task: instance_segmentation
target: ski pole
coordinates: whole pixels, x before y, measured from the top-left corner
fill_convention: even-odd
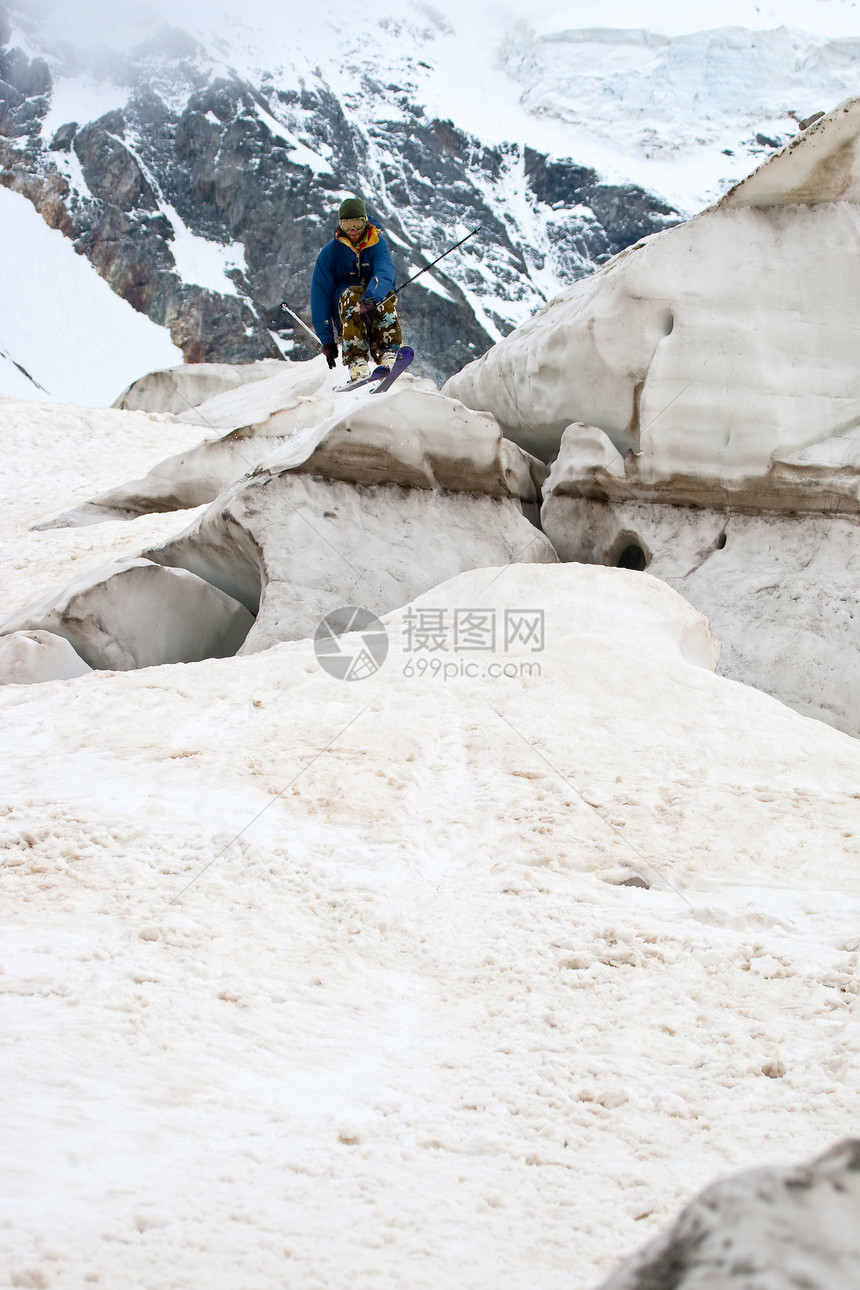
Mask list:
[[[286,312],[304,329],[317,345],[323,344],[316,335],[302,320],[299,316],[290,309],[286,303],[282,302],[280,306],[281,310]]]
[[[393,296],[404,289],[441,260],[450,254],[458,247],[482,230],[480,227],[473,230],[447,250],[415,274],[400,286],[396,286],[379,303],[378,308],[380,308]]]
[[[404,289],[441,260],[445,258],[461,245],[482,230],[478,227],[470,232],[451,247],[423,268],[404,283],[399,286],[395,286],[391,294],[395,294]]]

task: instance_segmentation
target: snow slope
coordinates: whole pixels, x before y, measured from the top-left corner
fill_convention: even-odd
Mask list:
[[[804,1159],[857,1129],[860,973],[856,881],[860,764],[858,743],[710,671],[716,654],[702,618],[647,574],[570,565],[470,571],[419,599],[413,612],[545,610],[545,648],[447,655],[448,674],[431,666],[442,656],[410,653],[407,610],[387,618],[391,654],[374,678],[348,685],[322,673],[307,640],[246,657],[3,690],[2,937],[3,1224],[0,1228],[0,1276],[15,1286],[147,1288],[436,1287],[588,1290],[711,1180],[737,1167]],[[93,417],[114,424],[112,478],[141,472],[147,433],[153,460],[200,430],[138,413],[62,412],[70,494],[75,468],[99,485],[107,475]],[[6,403],[20,424],[18,520],[43,511],[44,442],[50,409]],[[69,550],[47,544],[94,540],[92,528],[18,535],[16,581],[33,555],[41,577],[64,570]],[[651,889],[617,885],[634,874]]]
[[[191,447],[200,441],[201,427],[182,423],[168,416],[37,402],[31,399],[16,400],[0,398],[0,422],[6,469],[0,473],[0,542],[4,555],[0,600],[6,612],[40,598],[88,569],[136,555],[144,546],[169,536],[197,511],[149,515],[133,521],[108,522],[84,528],[53,530],[47,533],[33,531],[30,526],[51,517],[61,506],[86,501],[94,486],[105,488],[123,471],[140,472],[169,452]]]
[[[16,398],[52,399],[94,406],[109,404],[130,382],[154,367],[168,366],[182,361],[182,353],[171,341],[168,333],[116,295],[90,264],[59,231],[49,228],[27,199],[0,186],[0,241],[5,249],[0,261],[0,394]]]

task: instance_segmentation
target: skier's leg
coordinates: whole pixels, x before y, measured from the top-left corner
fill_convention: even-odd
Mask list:
[[[397,351],[402,344],[402,332],[396,309],[396,298],[393,296],[384,302],[383,307],[372,314],[371,347],[374,361],[389,367],[392,365]]]
[[[365,289],[358,284],[347,288],[340,297],[339,304],[340,325],[343,342],[342,360],[345,366],[350,369],[350,376],[357,379],[353,374],[353,368],[362,365],[368,365],[369,347],[366,331],[359,312],[359,308]],[[360,370],[359,375],[367,374]]]

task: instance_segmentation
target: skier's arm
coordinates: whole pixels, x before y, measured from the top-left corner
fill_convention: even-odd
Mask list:
[[[394,289],[396,278],[396,271],[385,239],[380,235],[378,243],[372,248],[374,253],[373,264],[374,271],[368,283],[365,293],[364,299],[377,302],[383,300]]]
[[[324,247],[317,259],[312,277],[311,290],[311,307],[313,327],[322,345],[334,343],[334,278],[329,247]]]

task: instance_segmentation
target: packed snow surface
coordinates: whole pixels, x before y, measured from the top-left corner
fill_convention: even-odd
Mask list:
[[[81,528],[39,532],[30,527],[49,518],[65,505],[85,502],[89,496],[115,482],[118,474],[140,473],[168,452],[190,447],[200,441],[200,426],[185,425],[168,416],[0,398],[0,437],[7,469],[0,473],[0,543],[4,552],[2,598],[4,615],[36,600],[99,565],[136,556],[143,546],[174,533],[184,518],[191,519],[195,512],[148,515],[132,521],[117,521]]]
[[[660,581],[630,572],[570,564],[469,570],[386,618],[390,649],[382,668],[363,682],[339,682],[320,669],[310,641],[290,642],[254,656],[90,676],[0,691],[4,759],[2,972],[3,1190],[0,1267],[11,1285],[146,1287],[438,1287],[588,1290],[663,1226],[704,1184],[740,1167],[801,1161],[858,1129],[860,748],[856,742],[712,671],[718,649],[704,619]],[[60,482],[45,468],[49,408],[2,403],[16,430],[17,495],[0,519],[13,554],[11,588],[64,581],[74,556],[144,525],[176,525],[175,514],[83,529],[24,532],[23,524],[195,442],[200,428],[138,413],[61,410],[50,425],[63,450]],[[455,649],[455,624],[477,611],[468,640],[484,648]],[[445,646],[419,649],[422,632]]]
[[[0,394],[15,398],[52,399],[96,406],[111,402],[128,383],[155,367],[170,366],[182,361],[182,353],[172,342],[167,331],[139,313],[117,295],[62,233],[49,227],[26,198],[0,186],[0,243],[5,248],[0,260]]]

